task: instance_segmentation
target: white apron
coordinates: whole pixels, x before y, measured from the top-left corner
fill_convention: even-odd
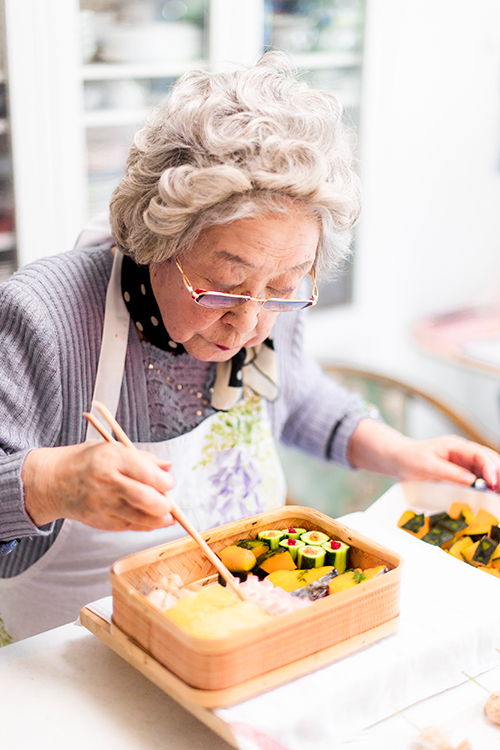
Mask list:
[[[285,482],[274,444],[265,400],[252,394],[227,412],[217,412],[188,433],[167,441],[135,444],[140,448],[170,461],[177,485],[169,494],[184,511],[198,530],[203,530],[282,505],[285,500]],[[110,595],[109,570],[113,562],[121,557],[185,535],[185,531],[178,525],[148,532],[125,531],[119,532],[97,530],[77,521],[66,519],[53,545],[35,564],[14,578],[0,580],[0,643],[21,639],[74,620],[83,606],[92,601]],[[130,319],[121,294],[121,254],[116,253],[107,293],[102,344],[93,398],[102,402],[116,415],[124,368]],[[90,424],[86,440],[102,439]]]

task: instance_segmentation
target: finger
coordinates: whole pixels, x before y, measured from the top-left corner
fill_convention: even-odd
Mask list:
[[[138,520],[130,520],[119,515],[109,514],[104,518],[100,516],[92,519],[87,519],[86,524],[87,525],[100,530],[118,532],[130,530],[135,531],[150,532],[161,528],[165,528],[173,524],[163,523],[163,519],[158,519],[158,523],[142,523]]]
[[[165,471],[169,471],[171,469],[172,465],[173,464],[169,461],[160,459],[157,459],[157,464],[161,469]]]
[[[485,449],[485,462],[478,473],[478,476],[482,477],[485,481],[488,489],[498,492],[500,483],[499,481],[500,473],[500,455],[491,449]]]
[[[441,460],[436,467],[436,479],[444,481],[448,481],[469,486],[473,484],[477,479],[477,475],[468,469],[446,460]]]
[[[489,448],[465,441],[465,444],[461,446],[460,450],[451,452],[450,459],[460,465],[471,470],[476,476],[484,479],[489,489],[498,489],[500,469],[500,458],[499,454]]]
[[[126,455],[122,456],[122,460],[119,469],[124,476],[141,483],[152,487],[161,494],[167,493],[176,486],[175,478],[169,471],[158,465],[154,456],[143,451],[135,451],[129,450]]]
[[[148,484],[123,476],[121,483],[119,495],[123,505],[152,517],[162,518],[171,516],[171,504],[168,496]]]
[[[124,510],[110,515],[109,520],[113,530],[119,531],[123,530],[144,531],[150,531],[162,528],[167,528],[171,526],[175,523],[175,519],[170,515],[162,517],[155,517],[128,506]]]

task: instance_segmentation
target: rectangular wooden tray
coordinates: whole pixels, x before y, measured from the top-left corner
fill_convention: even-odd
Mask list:
[[[226,739],[229,743],[233,744],[227,736],[213,726],[216,716],[210,709],[227,707],[278,687],[286,683],[331,664],[364,648],[396,632],[399,618],[394,618],[374,628],[307,657],[293,662],[230,688],[219,690],[203,690],[191,687],[157,661],[117,627],[105,620],[85,606],[80,613],[81,623],[104,643],[159,687],[172,698]],[[224,723],[219,718],[217,722]]]
[[[351,545],[351,566],[364,568],[384,564],[391,569],[388,573],[353,588],[315,602],[309,607],[278,617],[258,627],[240,631],[227,638],[207,639],[193,637],[179,627],[140,593],[141,587],[150,584],[167,572],[178,573],[186,585],[212,576],[216,571],[190,536],[122,559],[112,565],[111,578],[113,593],[113,625],[157,662],[181,679],[185,684],[202,691],[223,691],[318,653],[396,620],[399,610],[401,559],[396,554],[317,511],[299,506],[287,506],[204,532],[205,539],[216,553],[238,539],[256,536],[259,530],[296,526],[324,531],[331,537]]]

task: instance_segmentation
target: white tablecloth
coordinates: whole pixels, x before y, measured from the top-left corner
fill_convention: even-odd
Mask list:
[[[484,717],[483,708],[488,692],[466,677],[482,675],[478,680],[488,690],[500,692],[500,582],[407,535],[391,524],[379,523],[370,512],[353,514],[341,520],[404,556],[400,624],[398,633],[344,660],[274,690],[216,713],[231,726],[242,750],[401,750],[408,750],[420,730],[431,724],[455,729],[455,744],[468,735],[474,750],[500,748],[500,730]],[[69,625],[0,649],[0,712],[2,741],[5,746],[104,750],[114,746],[124,750],[227,748],[226,743],[199,723],[85,629]],[[388,492],[401,492],[399,484]]]

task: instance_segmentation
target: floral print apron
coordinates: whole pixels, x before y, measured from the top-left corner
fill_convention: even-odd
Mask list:
[[[154,443],[136,443],[137,447],[170,461],[177,485],[169,494],[200,531],[283,505],[285,500],[285,481],[275,447],[265,400],[256,394],[248,395],[228,411],[215,413],[190,432],[170,440]],[[77,521],[66,519],[54,543],[36,563],[18,576],[0,581],[0,643],[21,639],[74,620],[83,606],[92,601],[110,595],[109,570],[113,562],[122,557],[185,535],[185,531],[178,525],[148,532],[125,531],[119,532],[97,530]],[[122,255],[116,252],[107,293],[102,344],[93,398],[102,402],[116,415],[126,355],[130,319],[121,295],[120,276]],[[90,424],[87,431],[87,440],[102,439]]]

